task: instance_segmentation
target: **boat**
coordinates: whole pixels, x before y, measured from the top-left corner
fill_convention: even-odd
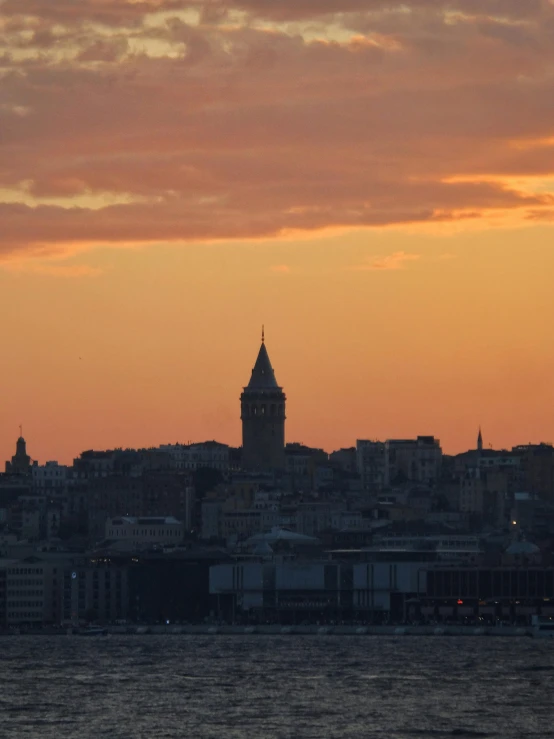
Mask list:
[[[536,615],[531,616],[531,626],[530,633],[533,638],[554,638],[554,620]]]
[[[77,635],[82,636],[104,636],[108,634],[107,628],[99,626],[90,626],[86,627],[82,627],[78,628],[73,632]]]
[[[334,631],[332,626],[321,626],[320,628],[319,626],[317,633],[321,635],[325,635],[330,634]]]

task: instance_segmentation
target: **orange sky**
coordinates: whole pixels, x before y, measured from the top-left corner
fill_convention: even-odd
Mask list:
[[[257,354],[262,322],[277,378],[287,392],[287,439],[333,450],[357,440],[435,434],[449,453],[472,446],[480,423],[487,443],[499,447],[554,438],[553,239],[554,151],[554,5],[547,0],[463,0],[392,3],[385,0],[321,0],[315,13],[311,2],[128,0],[7,0],[0,8],[0,122],[0,276],[2,351],[0,355],[0,460],[12,455],[20,422],[33,458],[69,461],[83,449],[134,446],[213,438],[236,445],[240,442],[239,397]]]

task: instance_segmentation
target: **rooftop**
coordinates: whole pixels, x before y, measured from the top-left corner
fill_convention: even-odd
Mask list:
[[[251,378],[246,389],[258,390],[269,389],[280,389],[275,376],[264,341],[263,340],[252,372]]]

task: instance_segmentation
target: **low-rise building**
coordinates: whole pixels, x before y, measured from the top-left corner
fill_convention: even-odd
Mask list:
[[[208,441],[204,442],[189,444],[168,444],[159,446],[159,450],[168,453],[172,461],[172,467],[178,470],[194,471],[201,468],[208,468],[217,470],[223,473],[227,473],[230,468],[230,449],[228,445],[220,443],[216,441]]]
[[[518,457],[521,469],[521,477],[522,489],[534,494],[544,501],[554,502],[554,447],[549,443],[541,443],[516,446],[512,449],[512,453]]]
[[[0,568],[3,572],[4,592],[4,622],[7,627],[24,625],[33,627],[59,623],[61,616],[61,595],[62,577],[64,562],[50,561],[32,556],[24,559],[0,560]]]
[[[32,486],[34,494],[56,496],[63,495],[67,490],[70,477],[71,469],[65,465],[61,465],[56,461],[49,461],[44,465],[39,465],[36,461],[31,468]]]
[[[336,620],[358,618],[402,618],[408,599],[424,593],[426,584],[425,573],[421,562],[405,562],[339,563],[328,561],[294,561],[281,563],[269,562],[240,562],[216,565],[210,569],[210,592],[219,597],[220,608],[226,617],[271,620],[282,623],[303,621]]]
[[[489,620],[500,619],[512,621],[519,619],[525,621],[532,614],[540,613],[554,617],[554,568],[536,566],[456,567],[443,567],[435,566],[428,569],[426,595],[422,598],[421,609],[424,615],[444,618],[483,617]]]
[[[439,440],[431,436],[419,436],[415,439],[390,439],[385,442],[386,468],[386,477],[385,482],[387,486],[395,483],[400,480],[416,482],[431,486],[437,483],[441,473],[442,451]]]
[[[65,568],[63,574],[63,591],[62,606],[63,622],[73,622],[94,621],[106,622],[126,619],[129,605],[128,586],[128,568],[124,565],[116,565],[108,557],[88,560],[83,560]]]
[[[177,545],[183,541],[185,530],[182,522],[173,517],[144,517],[121,516],[107,519],[105,526],[105,538],[119,543],[123,543],[133,548],[139,548],[145,545]]]

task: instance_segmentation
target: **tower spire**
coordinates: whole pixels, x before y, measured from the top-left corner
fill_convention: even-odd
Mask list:
[[[479,425],[479,430],[477,442],[477,450],[482,452],[483,448],[483,441],[481,428]]]
[[[265,343],[265,327],[262,326],[261,343],[256,361],[248,385],[244,387],[241,396],[242,443],[242,463],[244,469],[266,471],[285,469],[285,418],[286,397],[282,388],[278,385]]]

